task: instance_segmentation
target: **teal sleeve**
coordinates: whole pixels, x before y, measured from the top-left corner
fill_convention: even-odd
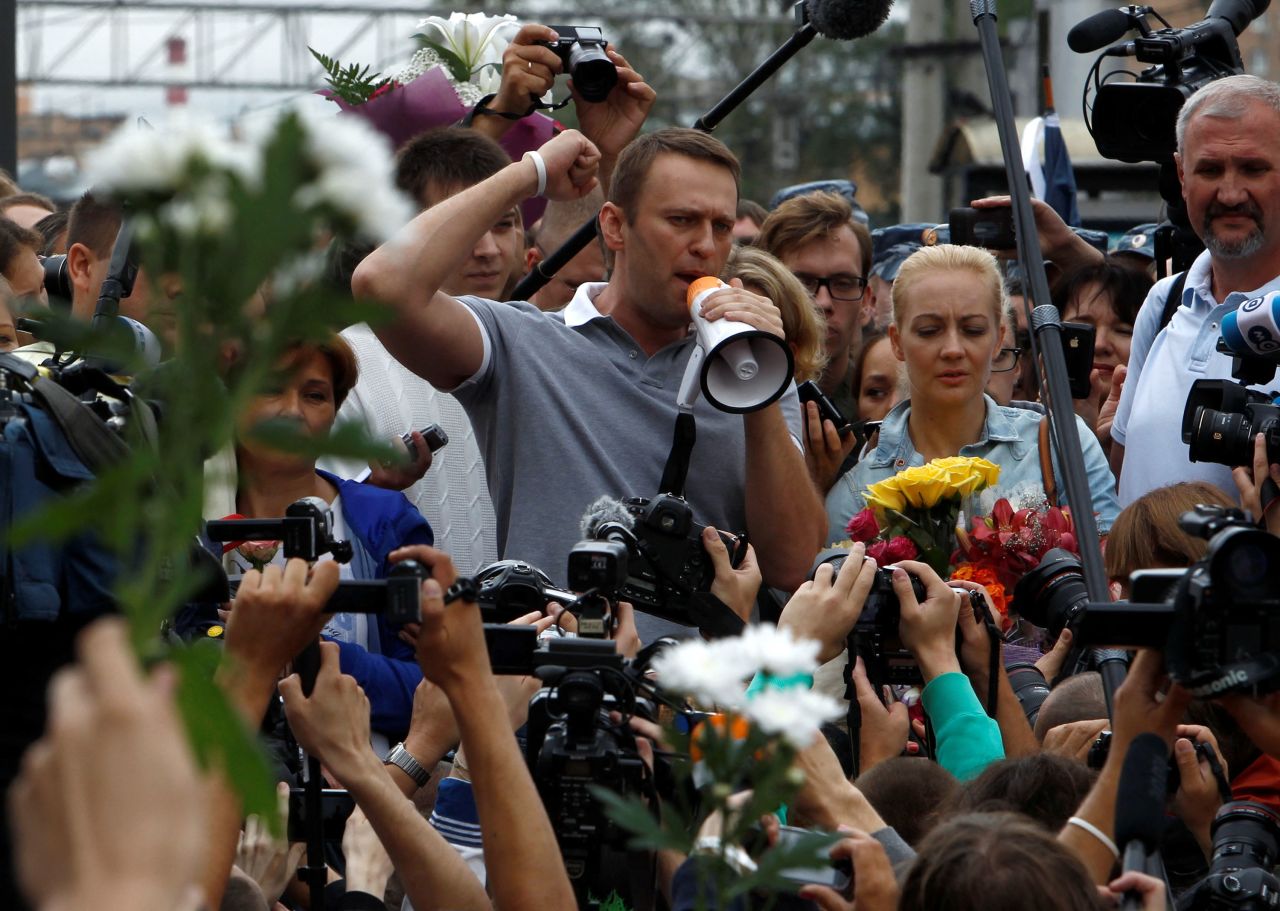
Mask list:
[[[937,744],[937,762],[961,781],[967,781],[979,775],[987,765],[1005,757],[998,723],[989,717],[983,709],[967,678],[963,674],[954,672],[938,676],[925,687],[922,696],[923,705],[933,725]]]

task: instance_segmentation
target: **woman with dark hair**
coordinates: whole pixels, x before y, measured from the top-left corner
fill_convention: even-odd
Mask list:
[[[1096,328],[1090,397],[1074,400],[1075,411],[1095,432],[1104,447],[1110,447],[1109,423],[1099,431],[1098,422],[1099,412],[1111,391],[1113,379],[1119,371],[1118,383],[1123,381],[1122,367],[1127,369],[1134,321],[1152,285],[1150,277],[1106,259],[1082,267],[1066,276],[1056,292],[1056,303],[1064,320],[1092,325]]]
[[[352,543],[354,557],[340,569],[343,580],[367,580],[385,578],[391,566],[390,553],[403,546],[434,543],[431,526],[401,493],[341,478],[316,468],[316,458],[278,450],[255,440],[249,430],[265,421],[293,423],[306,436],[323,437],[330,435],[338,408],[355,384],[358,372],[353,352],[339,335],[322,342],[294,345],[277,364],[279,384],[255,397],[240,418],[233,460],[227,454],[207,464],[205,517],[280,518],[291,503],[309,497],[323,501],[331,512],[333,537]],[[414,690],[422,678],[411,649],[379,615],[339,613],[332,615],[323,635],[339,645],[342,671],[356,678],[369,697],[373,731],[394,737],[408,729]],[[269,564],[284,564],[284,555],[278,542],[245,542],[226,551],[222,559],[231,579]]]

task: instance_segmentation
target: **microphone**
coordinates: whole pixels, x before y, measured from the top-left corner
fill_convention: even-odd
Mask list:
[[[1168,774],[1169,747],[1158,735],[1148,732],[1136,737],[1125,755],[1120,775],[1115,816],[1115,832],[1117,845],[1121,847],[1122,871],[1148,872],[1148,855],[1157,850],[1165,828],[1166,781]],[[1134,902],[1135,894],[1125,895],[1123,908],[1141,908],[1141,901]]]
[[[1071,28],[1067,37],[1067,42],[1070,49],[1077,53],[1091,53],[1116,42],[1134,27],[1134,17],[1125,9],[1112,9],[1099,12],[1086,18]]]
[[[1280,292],[1272,291],[1261,297],[1253,298],[1242,303],[1238,309],[1224,316],[1221,325],[1221,338],[1226,348],[1233,354],[1248,357],[1262,357],[1274,360],[1280,359]]]
[[[876,31],[887,20],[893,0],[808,0],[807,8],[809,20],[817,32],[825,37],[836,40],[850,40],[864,37]]]
[[[599,532],[607,525],[618,525],[627,530],[634,529],[634,518],[627,509],[624,503],[616,498],[602,495],[589,505],[580,520],[580,533],[584,539],[596,539]]]

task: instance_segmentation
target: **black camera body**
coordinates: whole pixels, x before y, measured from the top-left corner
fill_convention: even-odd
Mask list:
[[[670,494],[662,494],[652,498],[629,498],[623,504],[633,521],[629,529],[620,523],[607,522],[595,528],[594,539],[624,544],[627,550],[625,581],[615,589],[617,599],[631,602],[636,609],[676,623],[691,625],[691,603],[696,594],[709,592],[715,575],[714,566],[702,542],[703,526],[694,522],[692,509],[684,499]],[[746,553],[747,544],[744,536],[734,536],[721,532],[733,566],[738,567]]]
[[[1186,532],[1210,540],[1206,554],[1177,579],[1171,595],[1161,602],[1143,603],[1146,573],[1134,573],[1132,601],[1099,604],[1089,603],[1077,630],[1088,644],[1162,648],[1171,677],[1198,697],[1208,698],[1240,690],[1268,691],[1280,686],[1280,539],[1254,527],[1240,511],[1201,506],[1181,517],[1180,525]],[[1152,580],[1155,587],[1163,587],[1167,572]]]
[[[869,681],[875,686],[884,685],[921,686],[924,680],[915,657],[901,641],[900,629],[901,611],[897,594],[893,587],[892,570],[878,567],[857,622],[848,637],[849,659],[851,664],[855,655],[863,659]],[[831,548],[820,553],[808,577],[812,581],[819,566],[830,562],[836,575],[841,571],[849,551],[843,548]],[[970,600],[977,615],[984,618],[987,614],[986,603],[979,592],[953,587],[958,592]],[[925,587],[918,577],[911,575],[910,580],[916,600],[922,603],[926,597]],[[957,647],[960,634],[957,629]]]
[[[606,52],[608,45],[600,28],[553,25],[552,29],[559,37],[557,41],[540,42],[556,53],[561,60],[564,72],[570,76],[579,95],[588,102],[596,103],[604,101],[617,83],[617,68]]]
[[[546,574],[530,564],[517,560],[500,560],[486,566],[475,575],[475,582],[478,587],[478,601],[485,623],[506,623],[531,612],[544,613],[549,600],[566,605],[576,600],[572,593],[555,588]]]

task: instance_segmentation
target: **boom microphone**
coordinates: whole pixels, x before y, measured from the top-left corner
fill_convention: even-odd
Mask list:
[[[1122,849],[1122,871],[1148,872],[1148,857],[1158,849],[1165,827],[1166,780],[1168,775],[1168,745],[1157,735],[1148,731],[1134,739],[1124,757],[1119,782],[1115,815],[1115,832],[1117,845]],[[1133,903],[1133,894],[1127,894],[1122,907],[1141,907]]]
[[[807,8],[809,20],[817,32],[825,37],[836,40],[850,40],[864,37],[876,31],[887,20],[893,0],[808,0]]]
[[[1126,9],[1108,9],[1090,16],[1073,26],[1068,33],[1067,42],[1070,49],[1077,53],[1091,53],[1119,41],[1124,35],[1134,27],[1134,16]]]

